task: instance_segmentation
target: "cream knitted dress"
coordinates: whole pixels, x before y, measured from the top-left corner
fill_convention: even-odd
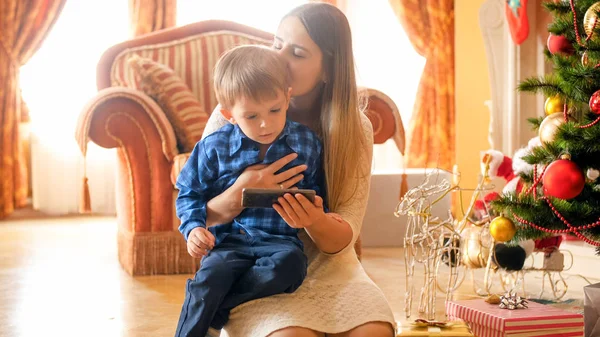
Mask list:
[[[307,275],[302,285],[292,294],[281,294],[244,303],[231,311],[230,318],[222,334],[231,337],[255,337],[266,336],[275,331],[286,327],[297,326],[328,333],[337,333],[347,331],[362,324],[373,321],[389,322],[395,326],[395,321],[390,307],[382,292],[369,278],[358,260],[353,247],[360,231],[367,203],[370,181],[370,177],[349,183],[357,184],[357,194],[353,200],[336,211],[346,221],[351,225],[353,233],[352,241],[345,249],[335,254],[327,254],[320,252],[304,230],[299,233],[304,244],[309,263]],[[373,129],[367,117],[363,115],[363,127],[368,140],[366,148],[361,150],[366,152],[368,160],[364,162],[364,169],[370,173],[373,142]],[[213,132],[228,122],[223,118],[218,109],[214,110],[206,126],[203,137]]]

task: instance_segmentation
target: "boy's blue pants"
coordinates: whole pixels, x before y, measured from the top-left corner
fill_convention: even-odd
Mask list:
[[[186,295],[175,336],[205,337],[209,327],[221,329],[228,320],[230,310],[244,302],[285,292],[292,293],[301,285],[306,275],[307,267],[307,259],[300,247],[292,241],[274,237],[265,237],[255,238],[243,233],[230,234],[202,259],[201,267],[193,279],[187,280]]]

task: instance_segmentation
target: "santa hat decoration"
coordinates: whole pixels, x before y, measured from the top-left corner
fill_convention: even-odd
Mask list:
[[[495,150],[489,150],[484,153],[481,163],[481,169],[483,174],[486,166],[486,163],[489,159],[489,168],[488,173],[489,177],[494,178],[499,177],[504,178],[507,182],[515,177],[512,166],[512,160],[510,157],[506,156],[499,151]]]
[[[507,184],[503,187],[502,191],[504,194],[515,193],[520,193],[523,189],[523,184],[520,178],[518,176],[507,182]]]
[[[523,158],[531,153],[529,148],[521,148],[516,151],[513,157],[513,162],[512,166],[514,174],[517,175],[521,173],[528,173],[532,171],[533,170],[533,166],[524,161]]]
[[[515,153],[513,157],[513,161],[512,168],[516,179],[509,180],[503,189],[503,193],[508,193],[513,192],[520,193],[523,188],[523,183],[519,176],[521,174],[527,174],[533,172],[534,165],[528,163],[523,160],[524,157],[530,154],[535,147],[541,146],[541,142],[538,136],[530,139],[527,146],[523,148],[518,149]]]
[[[496,192],[490,192],[484,196],[484,201],[488,204],[497,199],[500,197],[500,194]]]

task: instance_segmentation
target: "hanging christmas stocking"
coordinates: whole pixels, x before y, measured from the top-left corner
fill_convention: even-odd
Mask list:
[[[529,26],[527,14],[527,0],[506,0],[505,7],[505,11],[510,32],[514,43],[518,45],[522,43],[528,37],[529,31]]]

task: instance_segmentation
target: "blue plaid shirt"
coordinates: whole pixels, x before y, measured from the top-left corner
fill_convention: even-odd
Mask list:
[[[304,164],[308,166],[303,179],[296,185],[298,188],[315,190],[317,195],[323,197],[324,177],[322,165],[322,145],[317,135],[307,127],[301,124],[288,120],[281,135],[269,148],[263,160],[259,160],[259,147],[257,143],[246,136],[237,125],[228,124],[196,144],[188,160],[179,174],[176,185],[179,190],[176,206],[177,216],[181,219],[180,231],[187,241],[190,231],[197,227],[206,227],[207,208],[206,203],[230,187],[247,167],[256,164],[269,164],[291,153],[297,153],[298,157],[281,169],[278,173],[298,165]],[[298,230],[289,226],[273,208],[246,208],[232,222],[208,228],[215,235],[216,245],[230,233],[238,233],[242,230],[253,237],[268,236],[276,236],[290,239],[302,248],[302,244],[297,236]]]

